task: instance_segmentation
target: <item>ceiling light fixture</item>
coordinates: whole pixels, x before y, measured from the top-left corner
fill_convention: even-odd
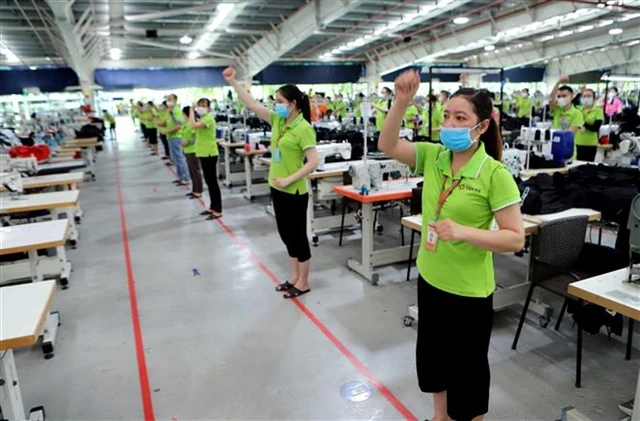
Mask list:
[[[337,49],[334,49],[330,52],[333,54],[340,54],[342,51],[336,48]]]
[[[188,58],[191,59],[196,59],[200,57],[200,53],[196,51],[191,51],[190,53],[189,51]]]
[[[453,21],[454,24],[461,25],[465,24],[469,22],[469,18],[465,16],[459,16],[461,17],[456,17]]]
[[[418,15],[418,13],[411,13],[406,15],[405,15],[402,20],[402,22],[406,23],[410,22],[415,19]]]
[[[609,34],[612,35],[618,35],[623,33],[623,29],[621,28],[613,28],[609,30]]]
[[[186,35],[185,35],[179,39],[180,43],[186,45],[190,44],[193,40],[190,36]]]
[[[493,45],[488,45],[484,47],[484,50],[487,51],[491,51],[495,50],[496,47]]]
[[[35,66],[30,66],[29,69],[32,70],[37,70],[37,67]]]

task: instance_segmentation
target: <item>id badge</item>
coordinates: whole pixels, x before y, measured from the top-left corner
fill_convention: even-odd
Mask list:
[[[424,244],[424,248],[429,251],[434,252],[435,252],[437,246],[438,240],[438,235],[435,231],[431,226],[429,226],[427,231],[426,238]]]
[[[280,163],[280,158],[281,158],[280,154],[280,150],[279,148],[275,148],[273,152],[273,161],[276,163]]]

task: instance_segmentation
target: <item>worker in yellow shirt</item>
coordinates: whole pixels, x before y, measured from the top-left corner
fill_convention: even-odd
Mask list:
[[[380,132],[384,123],[387,114],[390,107],[391,109],[393,92],[388,87],[382,88],[380,97],[377,102],[372,102],[372,107],[376,112],[376,131]]]
[[[423,109],[422,116],[422,123],[419,135],[427,137],[429,136],[429,125],[431,128],[431,135],[430,140],[433,142],[440,142],[440,130],[444,119],[442,106],[435,95],[431,94],[428,98],[428,102]],[[431,104],[431,118],[429,118],[429,101]]]
[[[524,88],[521,92],[519,96],[516,101],[516,108],[517,116],[521,121],[521,125],[529,126],[529,120],[531,116],[533,103],[529,96],[529,92],[528,88]]]
[[[106,110],[102,110],[104,120],[109,123],[109,130],[111,138],[114,140],[116,139],[116,122],[115,117]]]

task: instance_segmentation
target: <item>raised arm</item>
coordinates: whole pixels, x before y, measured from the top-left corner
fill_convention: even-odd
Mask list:
[[[190,106],[189,119],[189,123],[191,128],[195,130],[201,128],[205,127],[204,123],[200,121],[196,121],[195,116],[195,108],[197,107],[197,103],[193,103],[191,107]]]
[[[398,77],[395,82],[396,97],[387,115],[380,134],[378,142],[378,149],[390,157],[408,165],[413,168],[416,166],[416,150],[413,144],[405,140],[399,138],[399,134],[403,118],[409,105],[411,104],[420,84],[420,77],[417,71],[413,70],[409,70]]]
[[[222,75],[229,84],[237,93],[239,98],[245,106],[255,113],[259,118],[270,123],[271,111],[262,104],[253,98],[250,93],[239,84],[236,79],[236,70],[232,67],[228,67],[223,71]]]
[[[559,88],[562,83],[566,83],[569,81],[569,77],[565,75],[564,75],[559,78],[559,79],[554,86],[550,94],[549,100],[549,104],[550,110],[554,109],[557,103],[556,99],[557,93]]]

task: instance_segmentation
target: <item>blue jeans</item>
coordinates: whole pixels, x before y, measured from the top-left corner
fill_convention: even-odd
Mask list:
[[[173,138],[169,139],[169,143],[171,156],[176,167],[177,173],[180,181],[187,182],[191,180],[189,175],[188,168],[185,156],[184,156],[181,143],[183,141],[179,138]]]

